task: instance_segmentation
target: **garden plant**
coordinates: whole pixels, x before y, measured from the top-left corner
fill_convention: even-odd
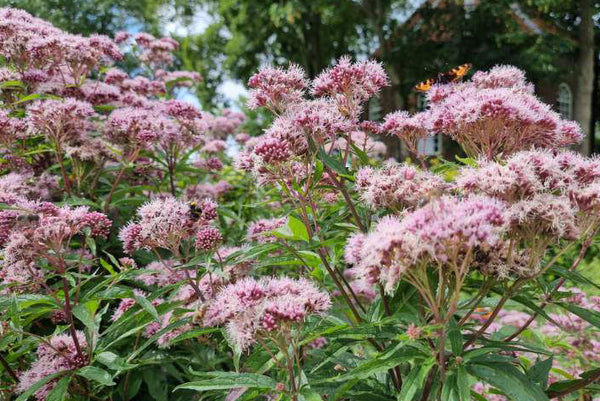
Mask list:
[[[180,98],[203,79],[196,73],[178,70],[177,41],[144,33],[82,36],[69,34],[18,9],[0,8],[0,400],[74,401],[303,400],[511,400],[516,401],[591,400],[600,394],[600,300],[597,283],[580,272],[580,265],[593,256],[600,223],[600,158],[586,158],[568,147],[584,139],[579,127],[539,100],[523,71],[509,65],[476,72],[464,81],[434,85],[427,93],[428,109],[415,114],[397,110],[380,121],[365,120],[367,105],[390,82],[380,62],[342,57],[311,81],[299,66],[263,66],[249,81],[248,109],[269,113],[262,136],[244,134],[245,114],[229,110],[203,111]],[[420,151],[424,138],[442,134],[463,149],[453,162],[427,156]],[[396,136],[412,155],[404,163],[386,159],[382,136]]]

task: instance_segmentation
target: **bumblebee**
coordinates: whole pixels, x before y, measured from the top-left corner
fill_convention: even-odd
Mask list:
[[[201,208],[199,207],[197,202],[191,202],[189,203],[190,213],[191,215],[193,220],[196,221],[197,221],[201,218],[202,212]]]
[[[39,222],[40,218],[39,215],[35,214],[23,214],[18,216],[17,217],[17,222],[22,223],[35,223]]]

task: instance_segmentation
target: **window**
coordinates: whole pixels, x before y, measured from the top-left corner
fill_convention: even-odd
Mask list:
[[[424,138],[419,140],[417,144],[417,149],[419,152],[428,156],[434,156],[440,153],[441,149],[441,134],[437,134],[433,136],[428,136]],[[417,112],[424,111],[429,106],[427,97],[422,93],[418,93],[416,99],[416,108]]]
[[[428,100],[424,94],[422,93],[417,93],[416,98],[416,108],[417,112],[420,112],[425,110],[428,106]]]
[[[573,103],[571,90],[568,84],[564,83],[560,83],[558,89],[557,103],[559,112],[563,118],[568,119],[572,119],[572,103]]]

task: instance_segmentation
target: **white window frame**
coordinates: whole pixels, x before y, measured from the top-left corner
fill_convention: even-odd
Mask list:
[[[569,120],[573,120],[573,96],[571,88],[568,84],[563,82],[559,84],[558,88],[557,99],[557,104],[558,110],[562,117]]]
[[[417,149],[419,153],[429,156],[435,156],[440,154],[442,146],[442,141],[441,134],[437,134],[433,136],[428,136],[417,141]],[[417,93],[416,98],[416,108],[417,112],[421,112],[425,110],[429,107],[429,103],[427,97],[422,93]]]

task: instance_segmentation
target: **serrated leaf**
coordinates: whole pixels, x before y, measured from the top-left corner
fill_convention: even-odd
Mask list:
[[[250,388],[271,389],[275,389],[277,382],[273,379],[267,376],[251,373],[219,372],[212,372],[204,374],[209,377],[206,379],[182,384],[176,387],[174,391],[182,389],[193,390],[201,392],[211,390],[217,390],[237,388]]]
[[[527,373],[531,380],[540,385],[544,390],[547,386],[547,385],[551,368],[552,368],[553,359],[552,357],[545,360],[536,363],[529,369]]]
[[[563,308],[576,315],[600,329],[600,313],[590,309],[585,309],[573,304],[564,302],[558,302],[557,304]]]
[[[138,365],[126,363],[124,359],[115,354],[111,352],[106,351],[98,354],[95,359],[110,369],[118,371],[124,371],[122,370],[132,369]]]
[[[46,401],[65,401],[66,399],[68,389],[71,379],[70,375],[65,377],[61,378],[47,396]]]
[[[491,385],[499,389],[514,400],[541,401],[548,401],[548,398],[537,384],[534,383],[513,365],[506,363],[491,361],[489,362],[479,361],[467,365],[467,369],[470,374]]]
[[[146,310],[155,320],[155,321],[159,322],[160,319],[158,313],[156,309],[152,304],[145,296],[141,295],[138,294],[134,292],[133,295],[136,302],[142,306],[142,308]]]
[[[435,359],[431,358],[423,364],[418,364],[412,367],[408,376],[403,383],[401,392],[398,397],[398,401],[411,401],[413,398],[422,388],[429,372],[435,363]]]
[[[92,300],[82,304],[76,305],[73,309],[73,315],[85,325],[90,331],[92,333],[96,332],[96,326],[94,316],[98,306],[98,300]]]
[[[93,366],[86,366],[74,371],[77,375],[106,386],[111,386],[115,385],[110,374],[106,371],[100,368]]]
[[[348,172],[342,160],[331,156],[327,154],[323,148],[319,148],[317,156],[326,166],[330,168],[334,171],[342,175],[347,175]]]
[[[461,331],[457,324],[456,319],[452,318],[449,323],[448,333],[447,334],[450,341],[452,351],[454,355],[460,356],[463,351],[463,339]]]
[[[401,344],[386,352],[384,352],[368,360],[347,373],[324,380],[323,382],[331,382],[348,381],[356,379],[364,379],[377,373],[386,371],[397,366],[403,362],[424,356],[421,351],[413,347]]]

